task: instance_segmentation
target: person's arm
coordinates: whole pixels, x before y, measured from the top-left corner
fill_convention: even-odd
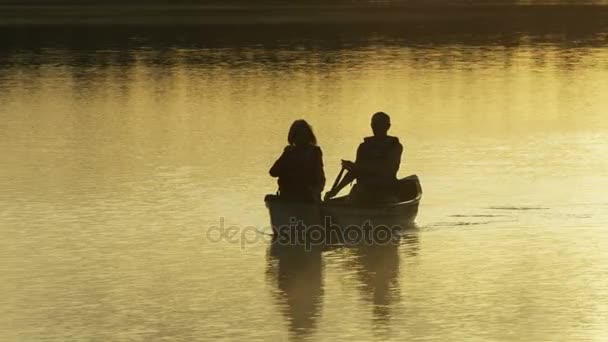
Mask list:
[[[314,183],[315,189],[316,187],[320,193],[325,186],[326,178],[325,178],[323,161],[322,150],[318,146],[315,150],[314,165],[314,170],[315,174],[314,179]]]
[[[334,197],[345,187],[349,184],[356,179],[354,173],[349,171],[342,179],[335,189],[331,189],[325,194],[324,199],[326,201]]]
[[[403,147],[400,143],[396,143],[398,144],[391,150],[390,156],[387,162],[388,163],[387,168],[391,173],[392,174],[396,175],[400,167],[401,159],[402,157]]]
[[[356,176],[354,172],[350,171],[343,177],[343,178],[336,188],[336,194],[340,191],[345,187],[351,183],[356,179]]]
[[[277,159],[269,171],[269,174],[273,177],[279,177],[282,173],[285,157],[286,154],[289,148],[289,146],[287,146],[284,150],[280,157]]]
[[[324,172],[324,168],[322,151],[319,147],[319,162],[318,171],[320,182],[320,189],[321,191],[324,189],[326,182],[326,180]]]
[[[351,171],[353,171],[356,176],[368,175],[372,175],[378,172],[379,168],[377,161],[373,160],[373,161],[369,159],[369,152],[366,152],[365,149],[364,144],[361,144],[357,150],[357,156],[354,164]]]
[[[351,183],[357,178],[356,168],[355,165],[357,164],[351,161],[342,160],[342,165],[343,169],[348,170],[347,174],[343,177],[336,187],[327,192],[323,200],[328,200],[334,197],[345,187]],[[361,147],[360,145],[357,151],[357,160],[359,158]]]

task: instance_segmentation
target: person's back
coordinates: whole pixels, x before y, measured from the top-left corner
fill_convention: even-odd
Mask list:
[[[380,112],[373,115],[371,125],[374,136],[365,138],[358,148],[356,162],[343,161],[343,167],[349,171],[337,187],[326,194],[326,199],[334,197],[342,188],[356,179],[357,183],[349,195],[349,199],[355,202],[366,203],[394,201],[398,193],[398,187],[396,175],[400,165],[403,148],[398,138],[387,135],[390,126],[390,118],[386,113]]]
[[[316,139],[309,125],[303,120],[298,120],[293,124],[289,134],[288,140],[290,144],[284,149],[283,153],[270,170],[270,175],[274,177],[278,177],[279,193],[281,197],[289,200],[312,201],[316,202],[320,200],[321,193],[325,183],[322,158],[322,151],[316,144]]]
[[[396,175],[400,165],[401,156],[403,148],[398,138],[390,136],[383,136],[381,137],[374,136],[365,138],[363,143],[359,147],[357,151],[357,156],[355,164],[357,165],[357,184],[368,187],[382,187],[393,186],[397,179]]]

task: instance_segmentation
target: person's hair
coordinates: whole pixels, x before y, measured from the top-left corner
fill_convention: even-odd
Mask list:
[[[310,144],[308,145],[316,145],[317,141],[311,126],[304,120],[297,120],[293,122],[290,128],[288,136],[288,141],[291,146]]]

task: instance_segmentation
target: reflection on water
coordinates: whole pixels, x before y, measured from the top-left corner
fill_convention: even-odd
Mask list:
[[[390,307],[393,302],[398,299],[399,293],[399,254],[398,250],[400,239],[396,239],[387,245],[364,245],[353,249],[352,267],[356,269],[357,275],[362,286],[359,289],[363,298],[371,303],[373,308],[374,324],[379,325],[385,324],[391,317]]]
[[[322,247],[318,246],[308,250],[303,246],[285,246],[273,244],[268,248],[266,273],[273,297],[284,316],[292,336],[298,338],[307,338],[313,335],[317,328],[318,321],[322,319],[323,295],[323,264],[322,251],[346,251],[345,266],[347,270],[353,270],[359,283],[356,287],[362,299],[369,304],[372,311],[372,319],[370,323],[376,333],[383,334],[391,330],[392,308],[400,305],[400,257],[417,257],[419,239],[417,234],[412,232],[396,236],[388,244],[363,244],[355,246],[343,246],[339,245]]]
[[[321,315],[323,299],[323,281],[322,250],[318,247],[307,250],[302,246],[283,246],[274,244],[269,247],[267,266],[270,282],[277,288],[272,290],[277,302],[288,323],[290,333],[299,337],[305,337],[314,332]]]
[[[391,340],[603,340],[608,333],[607,243],[608,125],[606,118],[608,78],[606,31],[596,24],[578,29],[530,26],[520,30],[443,34],[433,29],[412,31],[407,28],[310,30],[300,28],[219,34],[220,29],[100,28],[0,29],[0,220],[1,300],[0,336],[5,340],[238,339],[330,339]],[[362,137],[369,135],[369,115],[381,109],[392,115],[394,133],[406,143],[401,175],[420,174],[425,192],[418,217],[419,231],[403,237],[399,246],[330,249],[320,253],[270,249],[265,242],[250,243],[208,240],[209,227],[225,221],[227,225],[267,227],[270,222],[262,198],[277,187],[266,171],[283,147],[290,122],[302,116],[312,123],[324,153],[327,179],[335,178],[342,158],[351,159]]]
[[[401,293],[400,278],[410,276],[406,274],[400,275],[400,257],[416,257],[418,247],[418,237],[416,233],[408,233],[403,235],[398,235],[390,243],[383,245],[365,244],[352,249],[352,257],[348,259],[348,263],[355,271],[360,284],[359,291],[362,298],[371,305],[373,318],[372,325],[374,330],[381,334],[390,332],[393,315],[392,309],[399,306]]]

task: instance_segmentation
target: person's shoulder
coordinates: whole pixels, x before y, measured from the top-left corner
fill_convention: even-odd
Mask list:
[[[400,153],[403,151],[403,146],[400,141],[399,138],[392,136],[387,137],[390,138],[390,144],[391,148]]]
[[[373,136],[369,136],[364,138],[362,143],[361,144],[361,145],[374,144],[389,145],[387,146],[396,145],[401,145],[401,144],[398,137],[392,136],[388,136],[381,138]]]
[[[371,137],[366,137],[362,140],[364,141],[360,143],[358,147],[358,151],[364,151],[369,150],[370,146],[372,146],[373,136]]]
[[[392,136],[387,136],[388,141],[393,145],[397,145],[401,146],[402,145],[398,137]]]
[[[365,146],[375,143],[374,142],[376,138],[373,136],[363,137],[363,142],[359,145],[362,146],[362,147]]]
[[[320,146],[315,145],[311,145],[312,148],[315,153],[322,155],[322,150]]]
[[[291,152],[305,155],[313,153],[314,154],[322,154],[322,151],[320,147],[316,145],[302,145],[298,146],[288,146],[285,148],[285,152]]]

